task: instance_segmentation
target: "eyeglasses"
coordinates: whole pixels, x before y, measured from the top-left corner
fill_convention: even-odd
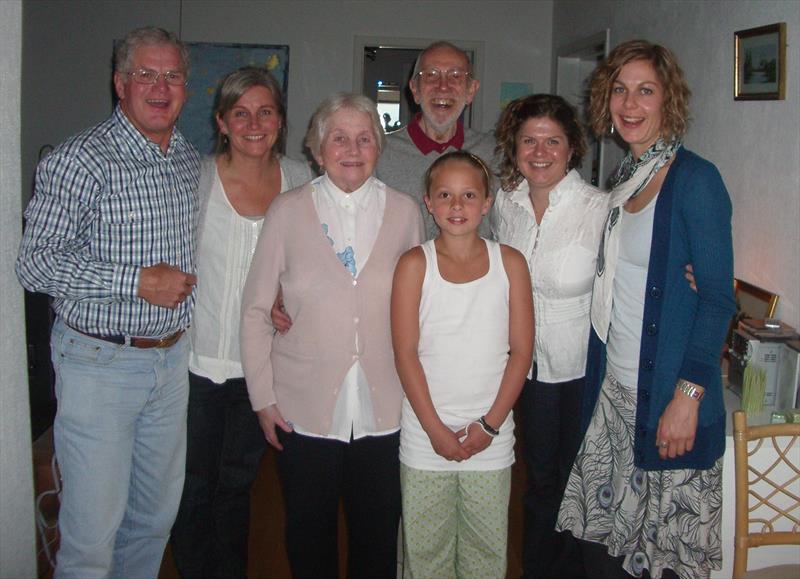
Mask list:
[[[436,68],[420,70],[417,75],[425,84],[438,84],[443,76],[444,76],[448,84],[462,84],[469,78],[470,74],[469,72],[462,69],[455,68],[442,71]]]
[[[183,86],[187,84],[187,76],[185,72],[181,71],[167,71],[162,73],[149,69],[140,69],[126,73],[136,82],[140,84],[151,85],[155,85],[162,76],[167,84],[173,86]]]

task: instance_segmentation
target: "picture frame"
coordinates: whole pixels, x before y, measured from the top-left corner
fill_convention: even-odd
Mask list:
[[[725,342],[728,348],[733,348],[733,334],[742,319],[764,319],[774,317],[779,299],[779,295],[734,277],[734,294],[736,305],[736,312],[730,321]]]
[[[734,100],[784,100],[786,85],[786,24],[783,22],[734,32]]]
[[[774,317],[779,299],[778,295],[769,291],[739,279],[735,277],[734,282],[734,291],[737,304],[737,309],[741,317],[746,318],[762,319]]]

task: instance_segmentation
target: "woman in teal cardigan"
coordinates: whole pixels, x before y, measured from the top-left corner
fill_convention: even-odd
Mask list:
[[[720,568],[721,476],[725,420],[719,360],[727,326],[734,311],[730,199],[718,171],[711,163],[684,149],[681,140],[687,126],[689,90],[673,55],[663,47],[643,41],[630,41],[617,46],[592,77],[590,110],[593,127],[599,135],[613,128],[630,149],[618,172],[599,256],[592,305],[592,321],[583,409],[584,440],[573,468],[559,515],[558,529],[571,531],[581,542],[586,567],[596,576],[708,577],[711,570]],[[698,291],[692,291],[683,276],[685,264],[692,263]]]

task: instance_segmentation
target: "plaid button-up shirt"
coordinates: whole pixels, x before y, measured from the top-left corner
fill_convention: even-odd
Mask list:
[[[199,160],[198,151],[175,129],[165,155],[154,142],[142,136],[118,107],[109,119],[67,140],[38,165],[34,195],[25,213],[27,221],[16,266],[17,274],[23,286],[32,291],[47,293],[54,297],[54,309],[70,326],[82,332],[105,335],[161,337],[188,327],[194,300],[194,294],[173,310],[153,305],[137,296],[141,269],[162,262],[175,266],[184,272],[195,273],[194,256]]]

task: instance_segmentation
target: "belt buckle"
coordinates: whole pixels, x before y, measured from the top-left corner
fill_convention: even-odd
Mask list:
[[[172,345],[176,342],[180,332],[176,332],[171,335],[160,339],[159,339],[154,347],[159,348],[163,348],[168,347]]]

